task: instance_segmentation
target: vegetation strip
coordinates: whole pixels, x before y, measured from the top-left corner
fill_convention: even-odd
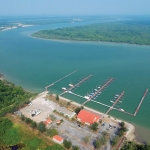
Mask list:
[[[66,40],[85,41],[102,41],[109,42],[126,43],[133,44],[146,45],[150,45],[150,26],[146,24],[143,23],[143,24],[131,22],[129,21],[125,21],[123,22],[117,22],[105,23],[89,25],[84,26],[70,27],[47,30],[43,30],[32,34],[33,37],[48,39]]]

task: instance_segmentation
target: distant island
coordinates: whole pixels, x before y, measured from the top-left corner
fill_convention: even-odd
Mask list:
[[[100,42],[98,41],[108,42],[125,43],[143,45],[150,45],[150,25],[148,24],[144,24],[136,22],[129,21],[125,21],[123,22],[111,22],[107,23],[95,24],[83,26],[70,27],[54,29],[47,30],[43,30],[32,34],[33,37],[41,38],[46,39],[69,40],[80,41],[95,41]]]

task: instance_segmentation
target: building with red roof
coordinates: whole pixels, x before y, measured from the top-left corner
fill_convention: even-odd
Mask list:
[[[57,135],[56,135],[54,136],[53,137],[53,141],[59,144],[62,144],[63,142],[63,138],[61,136]]]
[[[88,125],[90,125],[94,123],[94,122],[98,122],[100,120],[100,116],[97,115],[85,110],[81,110],[77,116],[77,120]]]
[[[49,117],[47,120],[43,122],[45,126],[46,126],[52,123],[52,121]]]

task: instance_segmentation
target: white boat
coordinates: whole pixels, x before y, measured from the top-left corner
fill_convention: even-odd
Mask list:
[[[113,103],[115,102],[110,100],[111,103]]]
[[[88,96],[84,96],[85,99],[89,99],[89,97]]]
[[[99,89],[101,88],[99,87],[98,87]]]
[[[75,85],[69,84],[70,87],[73,87]]]
[[[66,90],[66,88],[64,87],[62,87],[62,90]]]
[[[119,110],[124,112],[124,109],[121,109]]]
[[[118,97],[119,95],[120,94],[116,94],[115,97]]]

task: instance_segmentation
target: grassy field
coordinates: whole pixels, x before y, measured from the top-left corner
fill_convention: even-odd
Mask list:
[[[31,128],[30,125],[28,125],[20,120],[21,119],[16,116],[11,114],[9,114],[5,117],[9,119],[13,122],[13,127],[18,130],[20,139],[20,143],[24,143],[26,145],[21,149],[24,150],[34,150],[36,149],[43,150],[48,146],[50,146],[54,144],[50,138],[50,137],[45,136],[45,135],[40,133],[38,130],[34,129]]]

